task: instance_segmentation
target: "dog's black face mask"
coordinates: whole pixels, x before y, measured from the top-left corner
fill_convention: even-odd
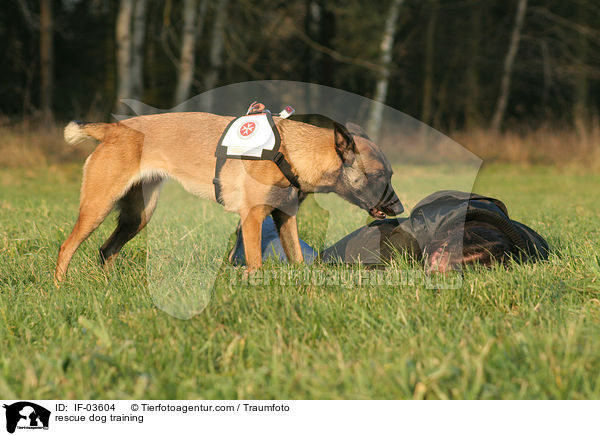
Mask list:
[[[360,131],[354,137],[342,124],[334,123],[335,146],[339,156],[343,163],[339,181],[336,191],[343,198],[369,212],[372,217],[378,219],[401,214],[404,209],[397,195],[394,191],[391,184],[392,169],[389,163],[381,151],[368,138],[364,132]],[[360,144],[355,143],[355,137]]]
[[[388,216],[400,215],[404,210],[399,198],[391,186],[391,182],[388,182],[383,188],[383,192],[379,185],[374,194],[381,192],[380,200],[373,207],[369,209],[369,213],[375,218],[382,219]]]
[[[352,203],[368,211],[373,218],[379,219],[383,219],[387,216],[393,216],[402,214],[404,209],[397,195],[391,186],[390,178],[383,175],[371,175],[367,174],[366,177],[367,182],[364,188],[360,190],[350,190],[345,193],[340,195]]]

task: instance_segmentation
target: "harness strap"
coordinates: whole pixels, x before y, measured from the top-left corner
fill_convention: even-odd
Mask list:
[[[224,203],[221,196],[222,191],[221,186],[219,179],[220,172],[226,161],[226,157],[218,154],[215,156],[217,157],[215,171],[215,176],[213,179],[213,183],[214,187],[215,195],[217,202],[224,206]]]
[[[283,154],[279,151],[280,139],[278,131],[272,119],[272,115],[268,112],[266,112],[270,123],[274,131],[276,138],[276,153],[270,157],[263,160],[270,160],[276,164],[279,169],[294,188],[300,190],[300,185],[297,177],[293,172],[291,166]],[[231,126],[237,119],[237,117],[228,124],[221,137],[215,151],[216,160],[215,173],[213,180],[214,189],[217,202],[224,206],[222,195],[222,187],[219,178],[220,173],[225,163],[228,158],[227,153],[227,147],[221,146],[227,132]],[[246,159],[242,156],[234,158],[245,160]],[[259,160],[255,158],[249,158],[246,160]]]
[[[297,176],[293,172],[291,166],[282,153],[279,150],[273,159],[273,161],[278,167],[283,174],[291,184],[294,187],[300,191],[300,185]]]
[[[297,177],[293,172],[291,166],[282,153],[278,152],[274,157],[273,161],[293,187],[300,190],[300,185]],[[227,159],[225,155],[216,154],[217,159],[215,169],[215,177],[213,178],[213,182],[216,200],[222,205],[224,205],[221,195],[222,192],[221,185],[219,178],[220,173]]]

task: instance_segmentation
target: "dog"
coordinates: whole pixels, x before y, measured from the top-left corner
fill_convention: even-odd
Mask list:
[[[71,121],[64,129],[65,142],[76,144],[90,138],[101,141],[84,164],[78,218],[71,233],[60,248],[54,276],[57,284],[64,280],[70,260],[81,243],[100,225],[115,206],[121,211],[116,228],[100,249],[101,262],[106,266],[112,262],[123,246],[147,225],[156,207],[162,182],[167,178],[175,179],[189,192],[200,197],[217,200],[213,183],[216,162],[215,151],[222,133],[234,118],[199,112],[189,112],[139,116],[115,123],[84,123]],[[220,201],[226,210],[240,215],[248,273],[262,266],[261,239],[261,225],[266,216],[272,214],[288,261],[303,262],[298,234],[296,216],[299,203],[306,194],[318,192],[335,192],[351,203],[367,211],[377,220],[402,213],[403,207],[391,184],[392,168],[383,153],[358,126],[352,125],[348,128],[334,121],[332,128],[326,128],[288,119],[273,117],[281,139],[281,152],[289,163],[301,189],[294,188],[273,161],[228,159],[220,171],[221,191]]]

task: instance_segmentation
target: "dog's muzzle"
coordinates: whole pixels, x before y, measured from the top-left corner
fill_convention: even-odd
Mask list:
[[[387,184],[379,202],[374,206],[369,209],[369,212],[372,217],[378,219],[383,219],[387,216],[395,216],[400,214],[404,212],[404,208],[394,190]]]

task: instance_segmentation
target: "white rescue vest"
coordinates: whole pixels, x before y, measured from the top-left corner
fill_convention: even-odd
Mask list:
[[[230,125],[221,142],[220,146],[228,148],[226,152],[227,157],[250,157],[259,158],[263,155],[263,150],[272,150],[276,143],[275,135],[266,113],[261,113],[243,116],[238,118]]]
[[[285,157],[279,150],[281,143],[281,139],[271,113],[267,111],[246,115],[232,120],[223,133],[215,151],[216,158],[215,175],[213,182],[215,189],[215,196],[218,202],[223,204],[219,174],[227,159],[260,160],[269,160],[275,163],[279,169],[294,188],[300,189],[299,181]],[[288,106],[281,114],[287,113],[286,117],[293,113],[293,109]]]

